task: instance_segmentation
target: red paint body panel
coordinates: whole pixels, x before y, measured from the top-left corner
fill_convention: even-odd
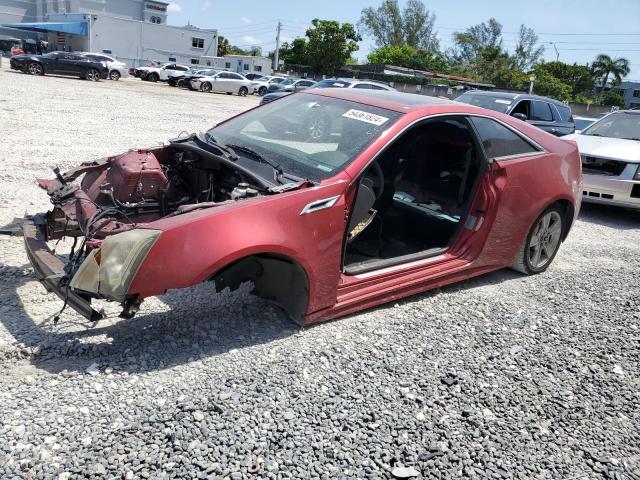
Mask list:
[[[286,257],[298,263],[306,272],[309,283],[309,295],[305,324],[336,317],[511,265],[531,226],[543,210],[556,201],[568,201],[575,219],[579,209],[582,189],[580,159],[575,146],[516,119],[491,111],[453,102],[436,103],[427,105],[407,105],[384,98],[371,96],[366,103],[403,112],[403,117],[370,145],[339,175],[318,186],[267,197],[261,197],[237,203],[230,202],[214,207],[156,221],[139,227],[161,230],[161,235],[140,267],[129,289],[129,294],[144,297],[162,294],[168,289],[188,287],[203,282],[228,265],[249,255],[268,253]],[[347,212],[353,200],[358,177],[373,159],[397,136],[414,123],[430,116],[452,114],[481,115],[497,119],[522,132],[546,150],[537,155],[493,162],[481,179],[469,212],[478,219],[471,230],[463,227],[446,253],[439,256],[360,275],[348,275],[342,272],[342,255]],[[334,89],[301,94],[323,95],[365,102],[363,93]],[[333,207],[305,215],[299,215],[309,202],[339,196]]]

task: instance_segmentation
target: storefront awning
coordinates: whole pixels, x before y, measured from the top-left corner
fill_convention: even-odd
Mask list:
[[[88,36],[88,22],[84,21],[79,22],[47,22],[25,23],[2,24],[2,27],[23,30],[39,32],[43,33],[50,32],[57,32],[83,36]]]

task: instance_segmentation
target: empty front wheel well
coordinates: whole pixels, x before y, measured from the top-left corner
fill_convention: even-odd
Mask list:
[[[242,283],[250,282],[255,286],[251,293],[262,298],[273,301],[282,307],[296,323],[302,325],[307,308],[309,290],[308,279],[304,270],[296,261],[283,256],[271,254],[260,254],[243,258],[234,262],[213,275],[210,280],[214,281],[218,292],[228,287],[232,291],[237,289]]]

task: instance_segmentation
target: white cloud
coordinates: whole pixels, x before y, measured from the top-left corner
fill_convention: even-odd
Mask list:
[[[244,25],[248,25],[248,24],[252,23],[251,19],[245,16],[241,16],[240,19],[240,20]]]
[[[212,3],[208,0],[206,0],[202,3],[201,8],[201,10],[204,11],[208,10],[210,8],[211,4]]]
[[[249,35],[245,35],[244,37],[243,35],[243,41],[249,44],[253,45],[262,43],[262,41],[261,40],[256,38]]]
[[[174,12],[178,13],[182,12],[182,8],[180,4],[176,3],[170,3],[167,8],[168,11],[170,12]]]

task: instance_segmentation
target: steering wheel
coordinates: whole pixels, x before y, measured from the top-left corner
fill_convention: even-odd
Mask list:
[[[374,193],[376,200],[380,198],[383,192],[384,188],[384,174],[378,162],[379,161],[373,161],[364,174],[364,178],[370,179],[372,183],[371,187]]]

